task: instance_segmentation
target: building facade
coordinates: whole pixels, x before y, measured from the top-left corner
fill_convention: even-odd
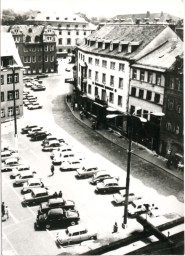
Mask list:
[[[1,33],[1,122],[4,122],[13,120],[15,115],[14,110],[14,92],[15,94],[15,98],[16,114],[17,118],[20,118],[23,114],[23,72],[22,68],[23,66],[18,53],[12,36],[11,33]],[[15,92],[14,89],[14,85],[15,87]]]
[[[39,26],[29,25],[31,26],[23,25],[13,25],[9,30],[12,34],[22,62],[24,66],[30,67],[24,72],[27,74],[33,74],[50,73],[57,72],[58,66],[56,56],[56,36],[54,31],[51,26]]]
[[[165,157],[170,150],[172,155],[177,153],[183,155],[184,155],[184,135],[183,131],[184,127],[183,108],[183,55],[177,56],[176,61],[166,72],[165,92],[164,97],[164,101],[163,112],[166,114],[162,121],[161,130],[161,154]]]
[[[57,39],[56,44],[57,52],[59,56],[63,53],[67,52],[71,53],[74,49],[84,38],[85,37],[89,36],[96,28],[93,24],[89,23],[83,18],[80,17],[76,15],[68,16],[64,16],[62,17],[61,15],[53,14],[47,15],[43,13],[39,13],[36,17],[32,16],[27,20],[27,24],[43,25],[51,25],[53,28],[56,34]]]

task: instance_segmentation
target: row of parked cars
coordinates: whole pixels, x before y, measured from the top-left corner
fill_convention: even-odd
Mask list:
[[[43,81],[35,78],[30,78],[26,81],[25,86],[25,87],[29,88],[34,91],[42,91],[46,90],[46,88],[43,84]]]
[[[23,103],[25,107],[26,105],[27,109],[31,110],[40,109],[42,108],[42,104],[41,106],[40,104],[37,100],[37,97],[32,95],[28,92],[23,92]]]

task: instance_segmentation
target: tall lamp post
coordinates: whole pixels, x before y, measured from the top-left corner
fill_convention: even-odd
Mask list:
[[[130,181],[130,172],[132,148],[132,141],[133,123],[133,118],[137,118],[143,123],[147,122],[147,119],[137,116],[137,111],[141,109],[141,107],[137,107],[134,113],[133,114],[127,113],[127,115],[129,118],[128,134],[129,140],[128,150],[127,167],[126,185],[125,203],[124,210],[124,216],[123,225],[125,225],[127,224],[128,214],[128,205]],[[164,116],[164,113],[163,113],[157,112],[159,113],[150,113],[155,116],[160,117]],[[108,115],[107,114],[107,118],[114,118],[118,116],[121,116],[118,114],[112,114]],[[122,113],[121,115],[122,116]]]

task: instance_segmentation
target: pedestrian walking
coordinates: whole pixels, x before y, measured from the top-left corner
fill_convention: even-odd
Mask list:
[[[117,233],[118,231],[118,226],[116,221],[113,227],[113,232],[111,233]]]
[[[62,197],[62,191],[59,191],[59,197]]]
[[[54,165],[51,165],[51,172],[53,176],[54,174]]]
[[[8,220],[9,216],[9,209],[7,205],[5,208],[5,214]]]
[[[4,202],[2,202],[1,209],[2,213],[2,217],[4,217],[5,213],[5,206]]]

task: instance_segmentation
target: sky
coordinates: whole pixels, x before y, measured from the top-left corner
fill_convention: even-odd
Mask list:
[[[62,15],[65,14],[72,14],[76,12],[80,12],[84,13],[89,17],[96,16],[100,17],[101,16],[109,18],[120,14],[141,13],[145,13],[148,11],[155,13],[159,13],[162,11],[180,17],[184,17],[184,0],[1,0],[1,10],[11,8],[15,11],[26,11],[30,9],[36,10],[50,14],[51,13],[56,12]]]

